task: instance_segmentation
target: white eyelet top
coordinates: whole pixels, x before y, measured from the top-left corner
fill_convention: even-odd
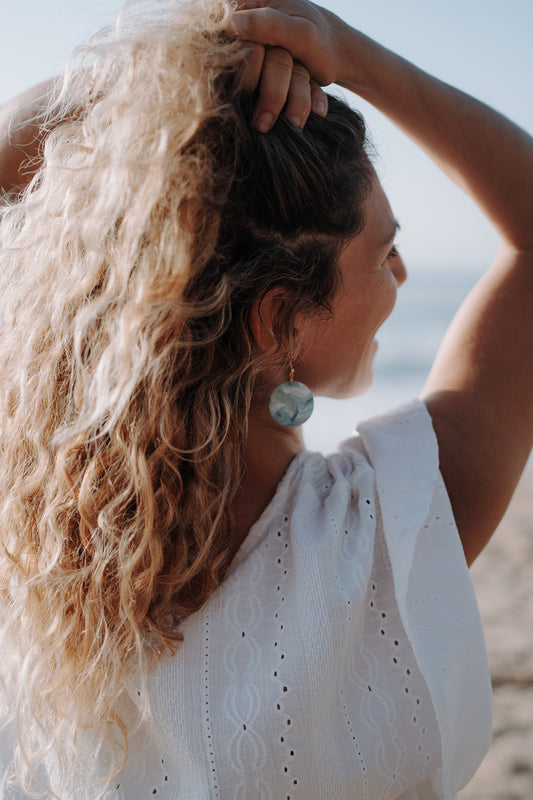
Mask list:
[[[164,657],[146,684],[153,716],[132,737],[128,766],[105,797],[116,800],[450,800],[469,781],[488,749],[491,736],[491,692],[486,651],[476,601],[445,487],[439,472],[437,444],[425,404],[416,400],[393,413],[368,421],[332,457],[304,451],[293,460],[274,497],[241,546],[224,581],[205,605],[181,625],[185,638],[175,657]],[[85,800],[90,796],[80,775],[63,800]],[[134,699],[142,690],[133,682],[129,690]],[[26,796],[15,793],[0,795],[15,800]]]

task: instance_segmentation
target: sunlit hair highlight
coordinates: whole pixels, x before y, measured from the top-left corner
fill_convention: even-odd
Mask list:
[[[187,3],[157,2],[129,7],[113,32],[95,38],[68,70],[50,103],[43,165],[22,197],[3,206],[0,230],[1,353],[0,368],[0,608],[2,628],[2,679],[20,740],[16,766],[27,786],[51,747],[58,765],[52,788],[60,797],[76,759],[90,765],[105,748],[105,767],[93,789],[98,797],[125,762],[128,732],[121,709],[130,675],[141,681],[158,658],[173,653],[181,640],[179,623],[202,606],[223,579],[231,557],[233,523],[230,508],[242,474],[242,452],[254,390],[266,366],[287,358],[299,313],[327,313],[338,282],[336,260],[341,244],[363,227],[361,206],[370,189],[372,171],[365,150],[365,129],[361,117],[333,97],[326,120],[313,114],[302,132],[281,117],[269,135],[260,135],[249,125],[255,98],[243,89],[246,46],[225,36],[231,8],[224,0],[196,0]],[[250,309],[272,289],[282,289],[273,328],[277,348],[266,354],[257,350],[250,326]],[[148,713],[143,694],[134,697],[139,719]]]

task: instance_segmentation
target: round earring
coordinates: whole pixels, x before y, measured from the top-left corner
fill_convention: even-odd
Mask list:
[[[312,393],[306,385],[294,380],[294,369],[291,363],[289,373],[289,381],[282,383],[275,388],[269,398],[269,410],[273,420],[281,426],[290,428],[299,426],[308,420],[313,411],[314,401]]]

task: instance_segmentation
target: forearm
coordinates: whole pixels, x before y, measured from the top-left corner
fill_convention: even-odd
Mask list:
[[[48,97],[53,87],[53,81],[48,81],[28,90],[0,108],[0,191],[8,192],[22,188],[27,184],[40,165],[43,117]]]
[[[347,70],[336,82],[355,92],[377,108],[432,157],[448,176],[470,195],[494,225],[502,237],[518,250],[533,248],[533,139],[516,125],[484,104],[440,81],[355,30],[347,28],[343,35],[343,52]]]

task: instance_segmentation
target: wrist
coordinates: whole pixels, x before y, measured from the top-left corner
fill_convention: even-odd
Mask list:
[[[398,56],[358,30],[347,26],[339,42],[339,76],[336,81],[340,86],[353,92],[369,102],[375,104],[376,95],[383,90],[381,85],[384,78],[391,83],[397,73],[399,62],[404,60]]]

